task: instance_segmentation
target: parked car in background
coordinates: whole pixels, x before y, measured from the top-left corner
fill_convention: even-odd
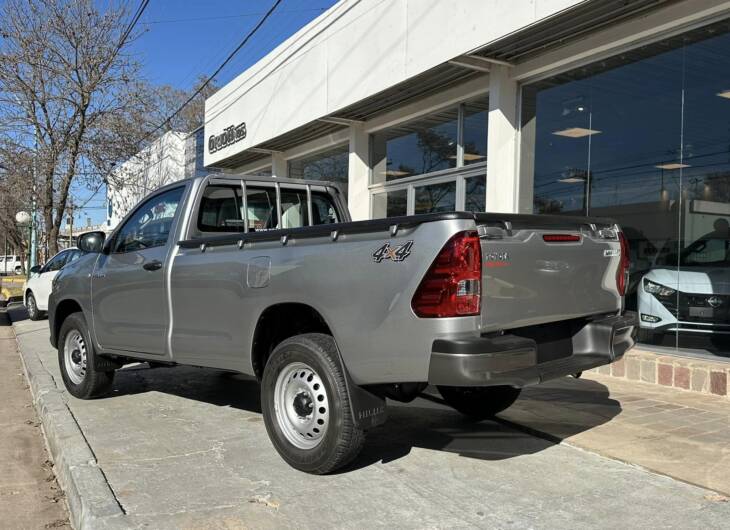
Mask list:
[[[679,244],[676,240],[667,242],[658,256],[653,268],[644,276],[638,289],[638,307],[640,318],[640,339],[650,342],[660,339],[662,334],[678,332],[699,335],[730,335],[730,235],[722,232],[712,232],[695,241],[678,253]]]
[[[42,266],[36,266],[30,269],[30,278],[26,283],[23,290],[23,301],[28,311],[30,320],[39,320],[44,317],[48,307],[48,299],[51,291],[53,279],[61,268],[68,263],[73,262],[81,256],[82,252],[74,247],[62,251],[57,254]]]
[[[22,261],[20,257],[16,255],[8,255],[4,256],[0,256],[0,274],[15,274],[20,275],[23,271],[23,265]]]

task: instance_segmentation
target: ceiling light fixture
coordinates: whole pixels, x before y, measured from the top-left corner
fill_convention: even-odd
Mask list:
[[[573,127],[562,130],[554,131],[552,134],[565,137],[574,138],[580,138],[597,134],[599,134],[603,131],[577,127]]]
[[[688,164],[674,162],[672,163],[666,163],[655,165],[655,167],[659,169],[672,170],[690,167],[692,167]]]
[[[730,90],[725,90],[715,94],[718,96],[723,98],[730,99]]]
[[[585,183],[587,179],[580,177],[566,177],[568,178],[559,179],[558,182],[565,183]]]

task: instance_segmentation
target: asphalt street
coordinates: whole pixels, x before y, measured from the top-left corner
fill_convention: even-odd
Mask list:
[[[471,423],[439,402],[436,396],[420,398],[410,404],[391,404],[389,422],[369,433],[365,451],[352,466],[335,475],[316,477],[293,470],[280,459],[268,440],[261,417],[257,383],[249,378],[210,370],[186,367],[151,369],[144,363],[119,370],[111,397],[82,402],[66,395],[67,403],[123,513],[124,526],[220,528],[269,527],[328,528],[398,527],[402,528],[447,527],[548,528],[723,528],[730,519],[730,504],[711,491],[564,444],[558,444],[502,422]],[[32,322],[25,320],[14,325],[21,349],[38,355],[43,366],[60,386],[56,351],[48,344],[47,321]],[[611,414],[595,421],[606,424],[622,411],[618,405]],[[589,429],[597,425],[579,424],[574,429]]]

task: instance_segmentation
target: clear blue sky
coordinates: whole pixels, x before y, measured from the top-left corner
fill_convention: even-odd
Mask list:
[[[188,90],[199,75],[209,75],[216,69],[273,4],[273,0],[151,0],[137,27],[141,35],[133,44],[132,50],[143,67],[143,75],[154,84],[167,84]],[[334,4],[337,0],[284,0],[275,12],[221,73],[215,81],[222,86],[245,70],[295,32]],[[104,207],[105,191],[102,187],[93,198],[89,190],[75,189],[75,204],[89,200],[86,211],[76,213],[75,225],[85,224],[88,216],[94,225],[106,220],[106,211]],[[139,0],[129,0],[133,10],[140,4]]]

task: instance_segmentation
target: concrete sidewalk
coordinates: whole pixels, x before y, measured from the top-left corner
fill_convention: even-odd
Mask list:
[[[12,328],[5,312],[0,309],[0,433],[0,515],[2,528],[59,528],[68,526],[68,515],[65,508],[64,495],[54,478],[53,470],[44,445],[43,433],[32,405],[32,400],[23,371]]]
[[[668,476],[723,493],[730,497],[730,405],[724,397],[697,394],[646,383],[627,381],[597,374],[589,374],[581,381],[567,378],[527,389],[520,400],[501,416],[519,426],[606,456],[643,467]]]
[[[130,366],[118,372],[111,398],[83,402],[67,396],[60,386],[56,352],[48,345],[47,322],[19,321],[14,325],[25,361],[37,373],[30,376],[42,411],[49,396],[61,397],[80,430],[50,444],[72,471],[82,469],[87,475],[69,475],[72,516],[78,528],[126,527],[181,528],[299,527],[304,528],[422,527],[589,528],[648,527],[723,528],[730,519],[730,504],[716,493],[563,444],[557,444],[501,422],[469,423],[433,398],[420,398],[408,405],[392,404],[389,422],[369,433],[364,453],[349,469],[332,476],[314,477],[293,470],[280,459],[269,442],[260,415],[257,383],[248,378],[188,367],[151,369],[144,365]],[[562,417],[557,422],[570,424],[570,436],[609,426],[624,412],[616,403],[610,409],[575,423]],[[582,391],[607,396],[609,391],[600,380],[567,381]],[[533,409],[526,402],[540,400],[528,393],[515,410]],[[42,412],[43,422],[55,420]],[[48,437],[60,434],[51,429]],[[544,409],[547,416],[556,409]]]

